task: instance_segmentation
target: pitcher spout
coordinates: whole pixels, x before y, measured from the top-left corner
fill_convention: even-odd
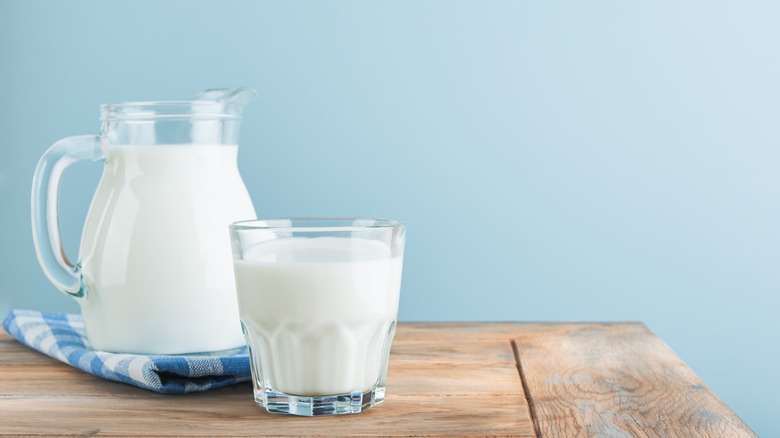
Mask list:
[[[194,98],[195,100],[204,101],[213,101],[226,103],[236,105],[242,107],[249,103],[257,96],[257,92],[253,87],[243,86],[234,89],[224,88],[207,89],[207,90],[197,93]]]

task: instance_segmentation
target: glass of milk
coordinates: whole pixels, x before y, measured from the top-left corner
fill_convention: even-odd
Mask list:
[[[405,238],[405,225],[397,220],[350,218],[318,218],[314,219],[275,219],[234,222],[230,228],[241,325],[250,351],[255,401],[270,412],[310,416],[357,413],[384,401],[389,352],[396,326]]]

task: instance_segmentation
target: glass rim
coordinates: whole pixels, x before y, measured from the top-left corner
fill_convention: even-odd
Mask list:
[[[169,101],[133,101],[114,103],[100,104],[101,121],[142,120],[148,120],[178,118],[223,119],[241,119],[244,107],[244,103],[221,100],[173,100]]]
[[[246,220],[238,221],[231,223],[229,227],[231,231],[250,230],[283,231],[308,232],[339,231],[350,231],[404,227],[406,224],[400,220],[383,218],[357,217],[291,217],[289,218],[270,218]],[[353,224],[358,221],[371,221],[371,224]],[[274,225],[273,222],[280,222],[285,220],[285,224]],[[335,225],[322,225],[322,223],[332,223]],[[347,224],[347,222],[352,222],[352,224]]]

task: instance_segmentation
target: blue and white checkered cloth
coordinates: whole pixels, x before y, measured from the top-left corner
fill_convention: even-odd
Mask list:
[[[251,376],[247,347],[219,355],[198,354],[192,355],[154,355],[120,354],[93,350],[87,347],[83,321],[80,315],[48,313],[25,310],[12,310],[3,321],[3,327],[7,333],[25,345],[63,362],[99,377],[129,384],[157,392],[178,394],[202,391],[226,386],[250,380]]]

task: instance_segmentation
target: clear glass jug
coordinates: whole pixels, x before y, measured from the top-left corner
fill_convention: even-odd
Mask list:
[[[237,168],[238,136],[244,105],[256,95],[253,89],[243,88],[230,92],[218,89],[201,93],[197,101],[137,102],[101,105],[101,134],[69,137],[57,142],[42,156],[35,171],[32,190],[32,219],[34,243],[40,264],[51,283],[79,302],[91,348],[104,351],[156,354],[175,354],[233,349],[244,344],[239,321],[228,226],[233,221],[256,218],[254,207]],[[78,160],[104,161],[104,170],[86,217],[77,264],[68,260],[61,245],[58,220],[58,191],[63,170]]]

